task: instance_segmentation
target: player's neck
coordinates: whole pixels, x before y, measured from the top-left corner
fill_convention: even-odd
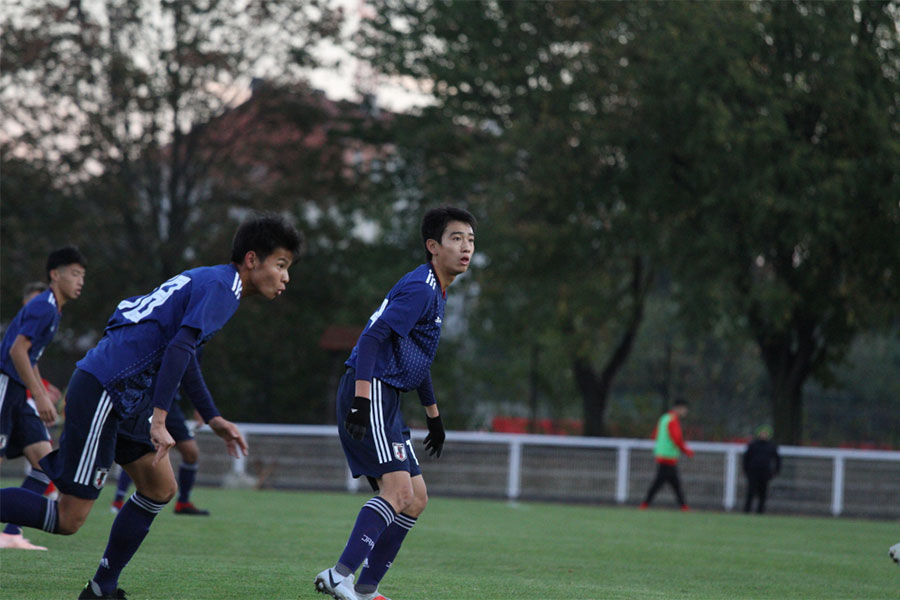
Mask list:
[[[437,277],[439,283],[441,287],[442,292],[446,294],[447,289],[453,281],[455,279],[456,275],[449,273],[442,272],[442,270],[431,260],[431,266],[433,270]]]
[[[68,300],[62,292],[52,283],[48,286],[53,294],[56,301],[57,309],[61,312],[64,305]]]
[[[258,294],[258,290],[254,289],[250,276],[249,269],[237,263],[232,262],[231,265],[237,270],[241,283],[241,299],[250,296]]]

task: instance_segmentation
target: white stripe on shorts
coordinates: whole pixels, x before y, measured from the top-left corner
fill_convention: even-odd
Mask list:
[[[89,432],[81,455],[75,477],[75,482],[84,485],[91,485],[92,472],[98,449],[101,434],[103,427],[112,407],[112,401],[105,390],[101,396],[97,407],[95,411]]]
[[[384,422],[382,394],[382,381],[373,378],[372,395],[373,400],[370,415],[370,422],[379,462],[380,465],[391,461],[390,448],[385,431]]]

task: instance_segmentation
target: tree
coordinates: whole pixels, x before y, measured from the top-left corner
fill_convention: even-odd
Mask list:
[[[900,298],[896,266],[900,257],[900,135],[900,43],[896,5],[886,2],[829,4],[792,2],[645,5],[628,26],[635,36],[627,58],[635,66],[637,110],[627,154],[633,171],[669,188],[674,212],[681,216],[673,233],[672,257],[684,315],[700,328],[720,323],[755,340],[771,381],[773,418],[778,439],[789,444],[802,442],[803,388],[810,376],[828,382],[856,335],[879,323]]]
[[[218,1],[145,3],[133,0],[118,0],[100,4],[42,2],[10,12],[5,20],[0,78],[6,123],[16,155],[46,163],[56,173],[57,185],[89,188],[95,196],[82,207],[107,235],[107,260],[124,255],[142,264],[148,281],[172,275],[204,240],[219,233],[209,226],[211,211],[223,210],[209,183],[213,169],[223,171],[233,149],[243,144],[240,130],[210,132],[208,125],[223,115],[249,87],[250,76],[269,77],[283,83],[298,81],[302,69],[314,64],[311,51],[319,41],[336,36],[341,14],[326,7],[324,2],[264,2],[236,3]]]
[[[467,144],[442,145],[443,150],[428,167],[442,174],[452,170],[456,183],[437,188],[441,198],[466,198],[486,224],[488,274],[482,281],[473,333],[501,339],[507,354],[498,356],[509,375],[504,392],[513,399],[527,396],[528,371],[541,368],[530,356],[541,355],[541,345],[565,350],[571,378],[546,377],[567,386],[552,390],[557,403],[569,393],[581,395],[587,435],[603,434],[606,401],[615,375],[627,359],[643,315],[643,303],[654,276],[659,248],[649,229],[654,222],[644,198],[626,196],[620,186],[624,163],[611,131],[620,94],[617,32],[624,5],[559,2],[393,2],[385,3],[377,16],[363,23],[362,57],[390,76],[410,76],[430,83],[436,105],[423,111],[421,120],[434,140],[470,136]]]

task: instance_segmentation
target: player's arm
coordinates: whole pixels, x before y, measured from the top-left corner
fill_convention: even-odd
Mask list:
[[[693,457],[694,453],[686,444],[683,438],[682,430],[678,421],[674,418],[670,420],[668,427],[668,432],[674,444],[683,452],[690,457]]]
[[[424,441],[424,446],[431,456],[441,457],[442,449],[446,436],[433,390],[433,386],[430,371],[417,390],[419,396],[420,402],[425,408],[427,426],[429,432]]]
[[[353,438],[359,440],[364,437],[369,421],[371,401],[371,382],[379,349],[382,343],[394,332],[403,337],[407,336],[425,310],[429,297],[433,292],[429,285],[423,281],[413,283],[401,290],[389,300],[386,306],[364,332],[358,341],[355,389],[355,397],[343,426]]]
[[[192,327],[181,327],[164,351],[161,365],[157,378],[152,401],[153,413],[151,420],[150,436],[157,453],[152,463],[154,467],[175,444],[174,440],[168,432],[165,426],[165,421],[176,391],[192,358],[199,340],[200,330]]]
[[[191,358],[183,376],[181,384],[184,391],[194,406],[202,421],[207,423],[214,432],[225,441],[229,454],[237,459],[241,454],[248,455],[248,445],[236,425],[225,419],[221,416],[206,385],[195,353]]]
[[[38,373],[31,363],[29,355],[32,345],[31,339],[19,333],[14,341],[9,353],[18,374],[31,393],[41,419],[46,425],[51,425],[57,421],[57,411],[43,385]]]
[[[363,333],[358,342],[355,388],[355,396],[348,414],[344,423],[344,427],[353,439],[361,440],[364,436],[369,422],[371,406],[371,383],[378,351],[382,342],[390,336],[391,328],[385,321],[378,319]]]

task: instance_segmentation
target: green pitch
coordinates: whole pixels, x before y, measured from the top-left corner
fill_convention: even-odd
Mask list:
[[[394,600],[629,599],[884,599],[900,597],[900,568],[887,557],[888,546],[900,540],[900,528],[894,523],[842,519],[770,516],[624,508],[433,498],[426,513],[412,532],[380,590]],[[313,589],[313,576],[337,558],[365,495],[215,489],[201,488],[194,493],[196,503],[213,511],[210,518],[174,516],[169,508],[157,518],[144,544],[119,581],[132,599],[287,599],[325,600]],[[31,541],[51,548],[47,553],[0,550],[0,599],[74,599],[97,567],[113,517],[108,511],[112,490],[105,490],[84,528],[76,536],[64,537],[27,529]]]

